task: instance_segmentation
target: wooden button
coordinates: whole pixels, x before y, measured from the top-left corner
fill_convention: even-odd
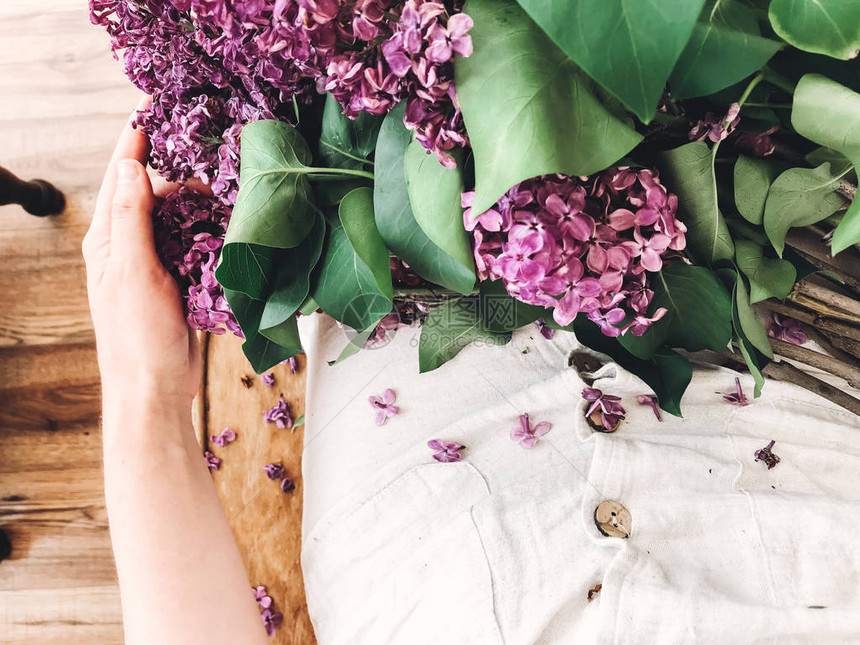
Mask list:
[[[595,524],[603,535],[610,537],[629,538],[632,527],[632,518],[630,513],[623,505],[616,501],[612,500],[607,500],[602,502],[596,507],[594,515]]]

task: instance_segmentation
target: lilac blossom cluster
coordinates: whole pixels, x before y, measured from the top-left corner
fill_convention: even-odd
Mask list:
[[[667,311],[662,308],[648,315],[653,296],[647,273],[659,271],[668,252],[684,250],[686,228],[676,217],[677,197],[666,190],[653,170],[617,167],[591,177],[572,177],[564,175],[547,175],[527,180],[511,188],[492,208],[476,216],[472,212],[473,192],[463,194],[465,228],[474,236],[474,253],[480,279],[501,279],[510,295],[529,304],[550,308],[556,323],[566,327],[581,312],[600,327],[604,334],[615,337],[627,332],[640,336]]]
[[[154,214],[154,231],[156,246],[163,264],[177,281],[184,301],[188,323],[192,328],[222,335],[227,329],[242,338],[242,332],[229,307],[222,288],[215,278],[215,271],[230,213],[230,209],[212,198],[183,186],[167,196]]]

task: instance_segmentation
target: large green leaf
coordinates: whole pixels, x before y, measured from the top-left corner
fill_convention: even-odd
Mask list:
[[[834,213],[844,204],[844,200],[835,190],[841,177],[851,169],[847,164],[833,170],[828,161],[813,169],[801,168],[792,168],[780,174],[770,187],[766,201],[763,222],[764,228],[778,254],[782,257],[785,236],[789,228],[807,226],[825,219]]]
[[[791,290],[795,282],[797,275],[794,265],[786,260],[778,258],[767,258],[764,254],[765,249],[755,242],[748,240],[736,240],[736,259],[738,267],[750,281],[750,292],[748,298],[753,304],[772,297],[779,299],[785,298]]]
[[[339,206],[339,214],[343,229],[357,257],[371,270],[378,290],[389,299],[393,297],[393,289],[388,251],[376,227],[373,209],[373,190],[363,186],[353,190],[344,197]]]
[[[240,292],[225,289],[225,295],[238,322],[246,337],[243,347],[243,351],[256,372],[261,373],[284,360],[299,353],[302,350],[297,330],[295,316],[268,330],[276,340],[267,337],[258,331],[264,305],[262,301],[253,299]]]
[[[383,117],[362,112],[353,120],[342,114],[341,107],[329,93],[324,107],[319,145],[319,156],[329,167],[355,169],[369,164],[367,158],[374,152],[377,137]]]
[[[618,98],[646,124],[653,116],[667,79],[693,31],[704,0],[517,0],[529,15],[575,63]]]
[[[383,293],[378,287],[376,276],[388,268],[387,256],[385,267],[376,266],[372,269],[361,259],[351,244],[340,222],[336,220],[328,229],[323,255],[315,278],[316,283],[311,295],[321,308],[336,320],[358,331],[363,331],[376,324],[380,319],[391,311],[393,304],[390,294]]]
[[[278,326],[292,316],[307,298],[310,287],[310,275],[320,258],[325,232],[325,223],[323,217],[317,217],[314,227],[303,243],[298,247],[280,252],[276,268],[274,287],[266,302],[259,325],[262,330]]]
[[[761,225],[768,191],[772,182],[785,169],[784,164],[776,161],[739,155],[734,168],[734,196],[737,209],[744,218],[752,224]]]
[[[640,359],[629,352],[614,339],[603,335],[598,326],[581,314],[574,320],[573,329],[578,341],[591,349],[608,355],[619,365],[644,381],[653,391],[658,398],[661,408],[672,415],[681,416],[681,399],[692,378],[692,365],[688,359],[670,350],[664,350],[655,354],[648,360]]]
[[[736,272],[736,280],[732,295],[733,319],[737,321],[744,338],[755,348],[767,357],[772,359],[773,355],[767,335],[756,313],[751,305],[749,295],[742,275]]]
[[[282,251],[269,247],[252,244],[233,243],[224,246],[216,270],[216,277],[218,281],[224,288],[244,293],[248,296],[260,300],[265,300],[269,293],[277,258],[281,255]]]
[[[728,228],[718,206],[717,188],[711,151],[704,142],[693,142],[659,154],[658,161],[668,190],[677,194],[679,200],[678,217],[688,228],[687,235],[688,247],[700,261],[710,264],[723,260],[731,260],[734,256],[734,248]]]
[[[792,45],[803,50],[845,60],[855,58],[860,52],[860,4],[855,0],[772,0],[769,9],[770,22],[777,34]]]
[[[405,107],[402,102],[386,116],[378,137],[375,157],[376,163],[374,187],[374,209],[377,228],[387,247],[421,276],[431,282],[467,295],[473,289],[475,281],[474,261],[470,255],[467,265],[460,263],[432,242],[418,224],[411,209],[404,173],[404,155],[413,135],[402,125]]]
[[[314,224],[314,213],[312,193],[306,173],[307,166],[311,161],[311,151],[296,129],[281,121],[263,120],[246,125],[241,132],[241,159],[240,188],[225,238],[225,247],[235,243],[246,243],[278,248],[291,248],[301,243]]]
[[[546,35],[513,0],[468,0],[465,10],[475,21],[471,34],[474,50],[472,56],[456,59],[455,66],[457,93],[475,157],[476,189],[474,213],[481,213],[490,207],[513,185],[528,178],[549,173],[588,175],[605,168],[622,157],[641,141],[641,135],[603,106],[594,96],[593,83]]]
[[[670,90],[676,98],[688,98],[712,94],[741,80],[760,69],[782,46],[779,42],[761,37],[754,11],[737,0],[707,0],[700,18],[669,79]]]
[[[435,370],[458,354],[466,345],[479,340],[488,345],[502,345],[510,341],[511,333],[497,333],[490,331],[483,326],[479,313],[478,297],[465,297],[448,300],[431,311],[426,318],[422,326],[419,342],[419,371],[422,373]]]
[[[754,395],[756,398],[760,396],[765,380],[761,370],[764,364],[768,361],[768,357],[773,358],[765,333],[764,341],[767,345],[768,356],[761,354],[747,336],[744,330],[745,326],[751,329],[754,337],[759,337],[760,343],[759,331],[763,331],[760,322],[749,319],[750,313],[754,318],[755,314],[749,304],[743,278],[739,273],[734,272],[734,285],[732,289],[732,297],[733,311],[732,316],[733,326],[738,346],[752,376],[755,383]],[[738,303],[744,303],[743,307],[745,323],[741,322],[741,308]]]
[[[457,154],[458,167],[451,169],[443,167],[434,156],[429,154],[417,140],[413,139],[406,150],[404,158],[404,169],[406,184],[413,215],[417,223],[433,243],[463,266],[472,267],[474,262],[470,238],[464,227],[461,196],[464,191],[462,172],[462,155]]]
[[[798,133],[819,144],[837,151],[849,159],[856,169],[860,166],[860,94],[849,89],[821,75],[810,74],[802,77],[796,88],[792,111],[792,124]],[[855,198],[834,233],[831,251],[835,254],[860,241],[860,201]],[[853,4],[854,11],[860,21],[860,4]],[[858,36],[860,38],[860,24],[857,24]]]
[[[661,271],[652,275],[651,284],[654,294],[651,305],[652,309],[663,307],[669,311],[658,324],[668,327],[667,342],[672,346],[694,351],[702,349],[721,351],[727,346],[731,339],[731,299],[728,291],[712,271],[705,267],[688,265],[681,260],[664,265]]]

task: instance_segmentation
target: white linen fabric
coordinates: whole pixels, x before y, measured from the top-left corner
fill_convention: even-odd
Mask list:
[[[856,417],[792,385],[769,382],[762,397],[744,408],[726,405],[717,393],[734,389],[734,372],[699,367],[683,401],[684,419],[664,415],[661,423],[635,397],[649,391],[640,380],[608,361],[592,376],[595,388],[621,396],[628,415],[615,434],[594,433],[583,419],[582,378],[568,362],[573,351],[590,353],[564,332],[547,341],[533,328],[516,332],[509,346],[468,348],[432,374],[417,374],[417,329],[401,329],[386,347],[361,353],[335,366],[327,365],[347,342],[343,333],[328,317],[316,316],[300,321],[309,364],[304,454],[303,568],[309,610],[319,645],[605,643],[860,643],[860,544],[856,529],[860,513],[860,429]],[[630,539],[605,537],[594,523],[594,508],[606,498],[621,502],[633,515]],[[522,412],[553,426],[532,450],[524,450],[508,436]],[[395,390],[401,413],[377,428],[368,398],[390,387]],[[435,463],[426,442],[434,437],[466,445],[461,463]],[[781,462],[771,471],[754,459],[754,452],[773,439]],[[602,589],[589,604],[588,591],[600,582]],[[741,378],[750,395],[751,379]]]

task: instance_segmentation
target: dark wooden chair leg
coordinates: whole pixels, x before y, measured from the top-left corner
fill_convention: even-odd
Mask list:
[[[63,193],[48,182],[40,179],[25,181],[19,178],[4,168],[0,167],[0,205],[13,204],[20,204],[28,213],[38,216],[46,216],[60,214],[65,207],[65,199]]]

